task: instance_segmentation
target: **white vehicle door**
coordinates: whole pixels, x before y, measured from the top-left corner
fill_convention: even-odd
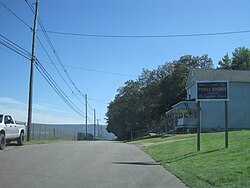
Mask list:
[[[16,138],[18,134],[18,129],[11,116],[7,115],[4,117],[4,121],[6,133],[6,137],[7,139],[10,138]]]

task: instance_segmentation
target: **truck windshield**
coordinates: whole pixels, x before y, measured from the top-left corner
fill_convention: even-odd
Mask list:
[[[3,115],[0,115],[0,123],[2,123]]]

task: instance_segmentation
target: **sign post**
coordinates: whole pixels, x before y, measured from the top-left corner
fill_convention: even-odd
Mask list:
[[[200,107],[200,101],[198,101],[197,104],[197,110],[198,108],[197,117],[197,150],[199,153],[200,149],[200,136],[201,130],[200,115],[201,112]]]
[[[228,148],[228,101],[225,101],[225,148]]]
[[[228,88],[229,82],[227,81],[200,81],[196,83],[197,93],[196,98],[198,109],[198,121],[199,119],[197,130],[197,150],[200,151],[200,133],[201,129],[200,116],[200,101],[225,101],[225,148],[228,148],[228,111],[229,91],[229,86]]]
[[[203,81],[201,82],[197,82],[197,101],[227,101],[229,100],[228,93],[228,81],[206,81],[208,82]]]

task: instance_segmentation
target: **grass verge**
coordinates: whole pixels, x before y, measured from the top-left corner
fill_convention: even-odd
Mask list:
[[[196,137],[196,134],[175,134],[177,135],[172,136],[174,135],[169,135],[171,136],[161,138],[161,137],[153,138],[149,138],[133,141],[127,143],[129,144],[139,144],[154,143],[158,143],[167,141],[176,140],[189,138]]]
[[[224,150],[224,133],[207,133],[201,135],[201,152],[196,152],[196,139],[186,140],[179,142],[173,142],[145,147],[142,149],[147,153],[152,156],[153,159],[160,163],[168,170],[174,174],[190,187],[195,187],[199,188],[204,187],[235,187],[239,188],[250,187],[250,131],[237,131],[233,132],[229,132],[229,148]]]

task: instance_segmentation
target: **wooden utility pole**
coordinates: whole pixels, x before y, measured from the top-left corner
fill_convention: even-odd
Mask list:
[[[87,111],[87,94],[85,94],[85,106],[86,114],[85,121],[86,119],[85,123],[86,127],[86,132],[85,130],[86,134],[86,141],[88,139],[87,134],[88,130],[87,132],[87,118],[88,120]]]
[[[37,26],[38,10],[38,0],[36,0],[36,9],[34,21],[33,33],[32,50],[31,64],[30,75],[29,92],[29,98],[28,111],[28,115],[27,132],[27,141],[30,141],[31,130],[32,118],[32,107],[33,89],[34,68],[35,60],[35,56],[36,38],[36,30]]]
[[[97,126],[98,132],[97,136],[98,134],[98,138],[100,141],[100,130],[99,121],[101,120],[97,119]]]

